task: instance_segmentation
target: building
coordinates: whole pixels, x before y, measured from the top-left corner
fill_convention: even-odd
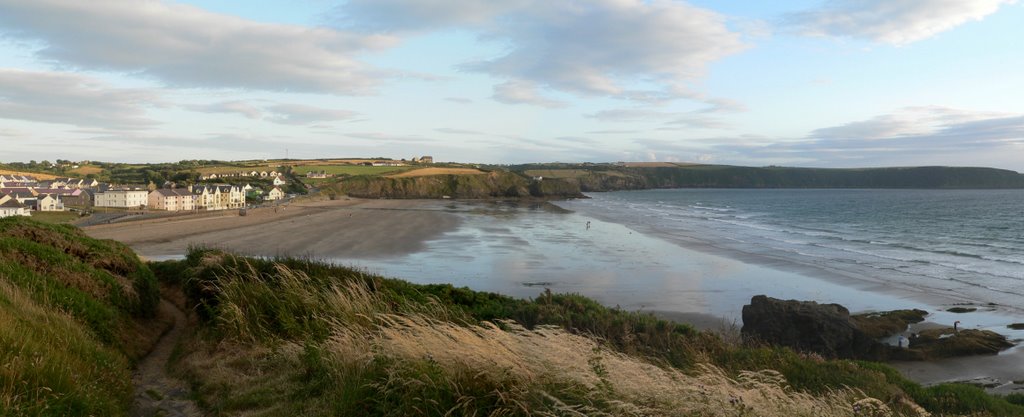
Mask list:
[[[138,208],[145,207],[148,203],[148,197],[149,191],[142,189],[111,189],[109,190],[95,193],[94,198],[94,207]]]
[[[421,156],[423,157],[419,158],[419,162],[425,164],[433,164],[434,162],[433,157],[431,156]]]
[[[39,194],[36,198],[35,204],[33,208],[37,211],[64,211],[64,206],[58,195],[52,194]]]
[[[287,184],[287,182],[280,176],[275,176],[273,180],[273,185],[275,186],[279,186]]]
[[[177,189],[165,188],[152,191],[148,194],[148,208],[155,210],[178,211],[190,211],[195,209],[196,195],[185,189]]]
[[[324,179],[329,177],[331,175],[324,171],[311,171],[306,174],[307,178],[314,179]]]
[[[226,185],[200,185],[191,187],[191,192],[196,196],[195,205],[195,209],[208,210],[222,210],[243,208],[245,205],[245,195],[241,187]]]
[[[31,215],[27,207],[16,200],[12,198],[9,198],[0,203],[0,218],[15,216],[29,216]]]
[[[284,199],[285,194],[279,187],[275,187],[270,190],[264,198],[264,199],[269,201],[280,200]]]

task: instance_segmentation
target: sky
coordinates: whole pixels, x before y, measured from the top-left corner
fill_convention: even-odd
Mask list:
[[[167,162],[188,159],[240,159],[434,156],[435,160],[480,163],[660,161],[765,166],[861,167],[934,165],[985,166],[1024,171],[1024,2],[1013,0],[794,0],[790,1],[556,0],[164,0],[0,0],[0,161],[82,159],[123,162]]]

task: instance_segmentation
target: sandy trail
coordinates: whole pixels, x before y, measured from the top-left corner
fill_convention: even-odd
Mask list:
[[[161,313],[174,317],[174,326],[157,343],[152,351],[140,361],[133,375],[133,383],[135,387],[133,409],[131,413],[132,417],[150,417],[154,416],[171,417],[198,417],[203,415],[193,401],[189,400],[189,391],[185,383],[168,375],[166,371],[167,364],[175,346],[180,339],[187,322],[183,312],[166,300],[162,300],[159,307]]]

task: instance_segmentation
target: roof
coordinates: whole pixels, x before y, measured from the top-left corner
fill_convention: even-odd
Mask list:
[[[11,199],[1,203],[0,202],[0,207],[13,208],[22,208],[26,207],[15,199]]]
[[[157,189],[152,192],[165,196],[169,197],[174,196],[190,196],[194,195],[185,189]]]

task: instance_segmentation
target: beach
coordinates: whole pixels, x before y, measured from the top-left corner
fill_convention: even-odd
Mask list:
[[[711,330],[739,330],[741,309],[754,295],[842,304],[855,313],[919,307],[933,313],[928,320],[935,325],[947,325],[962,319],[966,327],[989,329],[1021,338],[1004,327],[1016,319],[993,307],[962,315],[941,311],[956,300],[858,280],[777,261],[756,261],[692,241],[683,243],[603,218],[549,204],[478,201],[343,199],[291,204],[286,208],[248,210],[247,215],[191,216],[128,222],[85,228],[90,236],[124,241],[144,257],[154,260],[181,257],[191,245],[206,245],[254,256],[306,256],[419,283],[449,284],[525,298],[536,297],[546,289],[562,293],[579,293],[612,307],[643,311]],[[897,363],[905,374],[923,383],[990,378],[998,379],[1001,393],[1020,388],[1011,381],[1024,379],[1020,349],[1015,347],[995,357],[948,360],[940,363]]]
[[[86,233],[95,238],[113,239],[127,244],[143,257],[153,259],[181,257],[191,245],[226,249],[236,253],[254,256],[306,256],[315,258],[336,257],[378,258],[407,254],[423,249],[423,242],[455,228],[459,221],[457,217],[443,213],[444,207],[436,201],[414,201],[342,199],[288,204],[284,206],[249,209],[243,217],[235,210],[200,215],[160,218],[85,227]]]

